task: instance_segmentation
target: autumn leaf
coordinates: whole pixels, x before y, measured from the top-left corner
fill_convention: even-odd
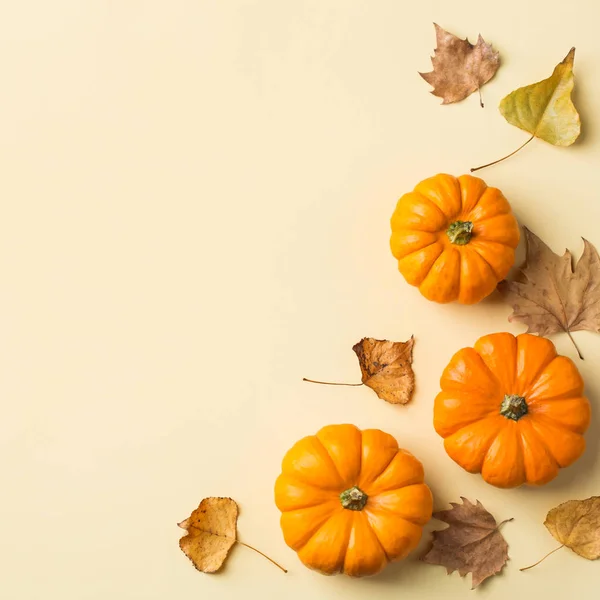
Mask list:
[[[328,385],[367,386],[374,390],[378,397],[392,404],[406,404],[411,400],[414,390],[415,382],[414,373],[411,366],[414,337],[412,337],[406,342],[393,342],[386,340],[379,340],[372,338],[364,338],[352,347],[358,358],[362,376],[362,383],[354,384],[325,382],[304,378],[303,380],[308,382]]]
[[[432,58],[433,71],[426,73],[419,73],[424,80],[434,87],[433,95],[443,98],[442,105],[460,101],[476,91],[480,92],[480,88],[493,77],[500,65],[499,53],[494,51],[491,45],[485,42],[480,34],[474,46],[466,39],[462,40],[434,23],[436,33],[437,47]],[[480,96],[480,106],[484,106]]]
[[[238,515],[238,506],[231,498],[216,498],[204,498],[197,509],[193,511],[189,518],[177,525],[187,531],[187,535],[181,538],[179,544],[181,549],[190,559],[198,570],[207,573],[217,572],[222,566],[226,559],[237,538],[236,527]]]
[[[509,123],[531,134],[530,138],[514,152],[500,159],[477,168],[472,168],[471,173],[502,161],[519,151],[536,137],[556,146],[568,146],[574,143],[580,134],[580,117],[571,99],[571,95],[574,85],[573,69],[575,49],[573,47],[563,61],[556,66],[551,76],[543,81],[517,89],[503,99],[499,107],[501,113]]]
[[[532,568],[541,562],[551,554],[565,546],[569,548],[579,555],[589,560],[594,560],[600,558],[600,496],[595,496],[582,500],[574,500],[568,501],[552,509],[548,513],[544,524],[554,538],[560,542],[561,546],[553,550],[536,563],[520,570],[522,571]]]
[[[375,391],[378,397],[392,404],[406,404],[411,400],[415,383],[414,373],[411,366],[414,337],[412,337],[406,342],[392,342],[385,340],[378,340],[371,338],[364,338],[352,347],[359,360],[363,383]]]
[[[512,306],[513,312],[509,317],[509,321],[520,321],[528,326],[527,333],[537,333],[543,336],[562,331],[567,333],[578,351],[580,358],[583,358],[571,334],[572,331],[584,330],[600,333],[600,258],[594,246],[584,239],[584,252],[574,268],[572,255],[567,249],[562,256],[556,254],[532,232],[524,228],[526,244],[526,260],[519,273],[516,281],[503,281],[499,283],[498,289],[505,302]]]
[[[462,576],[472,572],[472,590],[488,578],[500,572],[508,560],[508,545],[499,530],[500,525],[513,519],[508,519],[499,524],[478,500],[475,505],[462,496],[463,504],[451,503],[451,509],[434,513],[433,517],[449,524],[448,528],[433,532],[432,548],[420,559],[427,564],[446,566],[447,574],[457,571]]]
[[[237,529],[238,507],[235,501],[230,498],[215,497],[203,498],[197,509],[192,512],[191,516],[177,525],[188,532],[180,539],[179,544],[181,549],[192,562],[197,569],[205,573],[216,573],[222,567],[233,545],[237,543],[251,549],[260,554],[285,572],[286,570],[270,558],[255,548],[237,539]]]

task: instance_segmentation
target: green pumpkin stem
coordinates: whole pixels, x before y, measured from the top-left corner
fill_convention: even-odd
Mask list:
[[[368,498],[367,494],[366,494],[356,486],[348,489],[341,493],[339,497],[343,508],[356,511],[361,511],[366,505]]]
[[[505,417],[517,421],[529,412],[526,401],[523,396],[506,394],[501,404],[500,414]]]
[[[473,225],[472,221],[454,221],[447,229],[446,233],[451,243],[458,245],[464,245],[468,244],[472,237]]]

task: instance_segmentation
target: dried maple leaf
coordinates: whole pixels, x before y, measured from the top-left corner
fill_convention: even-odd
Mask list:
[[[486,579],[500,572],[508,560],[508,545],[498,529],[504,522],[497,524],[495,519],[482,505],[478,500],[476,504],[471,503],[467,498],[461,497],[463,504],[451,503],[451,509],[434,513],[432,517],[448,523],[449,527],[443,530],[434,531],[432,548],[420,559],[428,564],[445,566],[448,574],[457,570],[462,577],[472,572],[472,590]]]
[[[288,572],[277,563],[255,548],[237,539],[237,529],[238,507],[235,501],[230,498],[210,497],[202,500],[197,509],[192,512],[191,516],[177,525],[188,532],[180,539],[179,544],[181,549],[192,562],[197,569],[205,573],[215,573],[221,568],[234,544],[238,543],[249,548],[262,555],[285,572]]]
[[[499,53],[493,51],[492,46],[484,41],[480,34],[474,46],[466,39],[462,40],[434,23],[436,33],[437,47],[432,58],[433,71],[426,73],[419,73],[424,80],[434,87],[432,94],[443,99],[442,105],[457,102],[478,90],[493,77],[500,65]],[[480,105],[484,107],[480,94]]]
[[[352,347],[358,358],[362,376],[362,383],[333,383],[304,378],[303,380],[308,382],[329,385],[359,386],[365,385],[374,390],[378,397],[392,404],[406,404],[411,400],[416,382],[412,368],[412,352],[414,344],[414,337],[412,336],[407,342],[393,342],[386,340],[379,340],[372,338],[364,338]]]
[[[513,155],[524,147],[536,137],[557,146],[570,146],[579,137],[581,125],[579,115],[571,99],[571,95],[574,85],[573,69],[575,50],[573,47],[563,61],[557,65],[550,77],[537,83],[520,88],[507,95],[501,102],[499,108],[501,113],[509,123],[531,134],[530,138],[515,151],[500,159],[479,167],[471,169],[472,172],[498,163]]]
[[[573,257],[567,249],[562,256],[556,254],[532,232],[524,228],[526,243],[526,260],[519,273],[517,281],[503,281],[498,285],[498,289],[504,300],[513,307],[513,312],[509,317],[509,321],[520,321],[528,326],[527,332],[545,335],[563,331],[568,334],[576,348],[571,332],[581,330],[585,330],[600,333],[600,258],[594,246],[584,239],[584,252],[573,270]]]
[[[563,503],[549,511],[544,524],[555,539],[562,543],[559,547],[553,550],[533,565],[521,569],[521,572],[537,565],[554,552],[565,546],[569,548],[579,555],[589,560],[594,560],[600,558],[600,496],[595,496],[582,500],[573,500]]]

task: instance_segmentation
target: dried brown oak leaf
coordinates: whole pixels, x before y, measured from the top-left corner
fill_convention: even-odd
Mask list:
[[[415,383],[414,373],[411,366],[414,341],[413,336],[406,342],[393,342],[385,340],[377,340],[373,338],[364,338],[352,347],[358,358],[362,376],[362,383],[374,390],[378,397],[392,404],[407,404],[411,399],[414,391]]]
[[[503,281],[499,283],[498,289],[504,300],[513,307],[513,312],[509,317],[509,321],[520,321],[528,326],[528,332],[546,335],[563,331],[567,333],[577,349],[570,332],[584,330],[600,333],[600,258],[594,246],[584,239],[584,252],[574,268],[572,255],[567,249],[562,256],[556,254],[532,232],[524,228],[526,244],[526,260],[519,273],[516,281]],[[578,348],[579,357],[583,358]]]
[[[220,497],[209,497],[203,499],[197,508],[191,513],[190,517],[177,525],[188,532],[180,540],[178,545],[198,570],[207,573],[216,573],[223,565],[233,545],[237,543],[253,550],[264,557],[285,572],[288,572],[273,560],[255,548],[237,539],[237,531],[238,505],[233,499]]]
[[[548,556],[564,546],[569,548],[579,555],[589,560],[594,560],[600,558],[600,496],[596,496],[581,500],[573,500],[563,503],[549,511],[544,524],[555,539],[562,544],[535,564],[520,570],[526,570],[538,564]]]
[[[365,385],[374,390],[378,397],[392,404],[407,404],[412,398],[415,385],[415,377],[412,369],[414,337],[413,335],[407,342],[393,342],[386,340],[379,340],[372,338],[364,338],[352,347],[357,356],[361,371],[361,383],[333,383],[304,378],[303,381],[327,385],[358,386]]]
[[[461,497],[463,504],[451,503],[451,509],[434,513],[432,517],[448,523],[449,527],[443,530],[434,531],[432,548],[420,559],[428,564],[445,566],[448,574],[457,570],[462,577],[472,572],[472,590],[486,579],[500,572],[508,560],[508,545],[499,530],[500,525],[478,500],[476,504],[471,503],[468,499]]]
[[[484,41],[480,34],[475,45],[471,44],[467,39],[462,40],[434,23],[436,33],[437,47],[432,58],[433,71],[426,73],[419,73],[424,80],[434,87],[432,94],[443,99],[442,104],[448,104],[460,101],[479,89],[493,77],[500,65],[499,52],[493,50],[492,46]],[[480,105],[484,107],[480,94]]]

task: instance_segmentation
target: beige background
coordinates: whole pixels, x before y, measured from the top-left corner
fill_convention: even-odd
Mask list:
[[[510,309],[493,296],[474,308],[430,304],[403,281],[388,250],[388,221],[398,196],[425,177],[441,171],[457,174],[515,149],[527,136],[501,119],[496,104],[511,89],[546,77],[574,44],[577,48],[575,97],[585,132],[574,147],[560,150],[537,140],[515,158],[481,174],[508,196],[519,219],[560,251],[566,246],[580,254],[582,235],[600,247],[599,10],[596,0],[475,2],[366,0],[12,1],[0,1],[1,135],[0,299],[2,508],[0,512],[0,595],[8,600],[204,599],[464,598],[471,581],[418,562],[417,554],[374,579],[325,578],[304,568],[282,540],[271,492],[283,453],[297,439],[335,421],[386,429],[423,461],[438,509],[462,495],[480,499],[498,519],[516,518],[503,528],[512,557],[504,573],[476,592],[479,598],[498,599],[529,596],[593,598],[600,580],[600,566],[562,550],[533,572],[517,571],[557,546],[542,524],[547,510],[560,502],[599,493],[600,336],[576,333],[586,360],[579,363],[596,411],[585,457],[543,489],[498,490],[462,471],[446,456],[430,422],[439,375],[453,352],[488,332],[525,329],[506,322]],[[442,107],[416,72],[429,70],[434,41],[433,20],[462,37],[481,33],[501,51],[503,67],[484,89],[485,111],[475,95],[458,105]],[[198,574],[179,551],[177,522],[208,495],[231,495],[241,504],[240,538],[261,548],[290,568],[287,577],[251,551],[236,547],[222,575]],[[302,376],[355,382],[360,374],[350,346],[364,335],[404,340],[414,333],[418,388],[411,406],[386,405],[365,388],[332,388],[301,383]],[[556,335],[559,351],[576,357],[567,337]]]

